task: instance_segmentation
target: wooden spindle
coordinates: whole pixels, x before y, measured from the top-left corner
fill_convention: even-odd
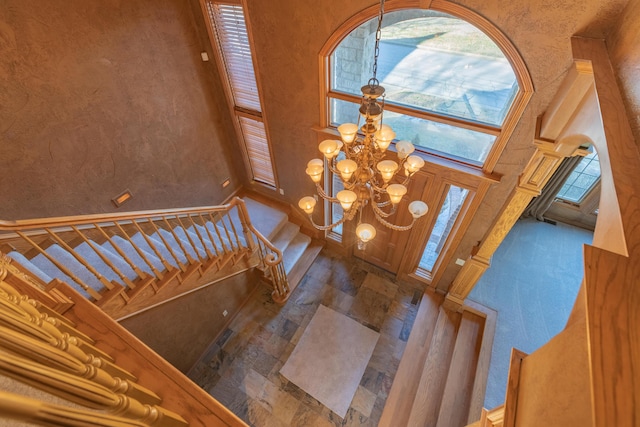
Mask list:
[[[75,282],[86,292],[93,298],[98,301],[102,298],[101,294],[92,288],[87,285],[80,279],[63,265],[50,255],[36,243],[21,231],[16,231],[17,234],[33,246],[38,252],[44,256],[66,275],[72,279]]]

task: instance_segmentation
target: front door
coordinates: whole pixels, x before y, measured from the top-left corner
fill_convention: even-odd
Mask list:
[[[360,250],[354,244],[354,255],[366,261],[392,273],[397,274],[404,257],[409,256],[407,245],[412,232],[416,229],[419,224],[430,221],[431,212],[419,219],[415,227],[407,231],[396,231],[384,225],[375,218],[372,209],[368,207],[362,210],[362,221],[373,225],[376,229],[376,238],[368,242],[364,250]],[[414,200],[422,200],[431,208],[433,200],[430,189],[433,178],[431,174],[424,172],[419,172],[412,177],[406,194],[397,208],[396,212],[385,220],[394,225],[405,226],[411,223],[412,217],[408,210],[408,204]],[[412,250],[421,251],[420,247]],[[388,211],[388,206],[382,209]]]

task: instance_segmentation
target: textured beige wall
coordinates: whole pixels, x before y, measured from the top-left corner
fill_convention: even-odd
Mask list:
[[[614,32],[607,39],[607,43],[611,61],[618,78],[618,85],[622,91],[632,129],[637,144],[640,148],[640,87],[638,83],[640,79],[640,37],[640,0],[630,0],[620,18],[619,24],[614,27]]]
[[[223,330],[228,321],[236,314],[251,292],[260,282],[258,273],[252,271],[239,274],[124,320],[119,323],[177,368],[185,373],[192,368],[211,343]],[[228,317],[223,316],[223,310],[228,310]]]
[[[0,185],[4,198],[0,211],[2,219],[112,211],[110,199],[127,187],[133,191],[134,199],[122,209],[129,210],[207,204],[219,201],[245,177],[235,145],[222,142],[234,137],[215,63],[201,64],[198,53],[204,48],[202,17],[196,0],[78,1],[27,2],[7,0],[0,3],[0,115]],[[319,91],[319,51],[333,33],[344,21],[377,1],[363,0],[325,0],[321,2],[247,0],[249,24],[254,36],[259,81],[280,184],[286,195],[268,192],[272,196],[294,204],[302,195],[314,192],[302,162],[317,156],[315,127],[319,124],[321,103]],[[536,91],[495,170],[505,177],[490,190],[454,257],[466,258],[488,228],[532,153],[536,117],[544,112],[571,63],[570,36],[577,34],[604,39],[612,30],[627,0],[548,0],[463,0],[458,3],[473,10],[497,26],[513,42],[529,68]],[[632,76],[635,59],[625,63],[629,49],[617,49],[619,69]],[[445,273],[438,287],[447,288],[460,268],[452,264]],[[218,184],[228,175],[234,184],[224,193]],[[632,20],[622,21],[629,35],[636,31]],[[637,17],[637,0],[628,9]]]
[[[244,174],[235,172],[243,163],[231,161],[231,152],[226,143],[233,134],[214,62],[202,63],[200,53],[208,44],[197,0],[145,0],[130,2],[115,0],[58,0],[33,2],[18,0],[0,1],[0,188],[2,195],[0,219],[12,219],[106,212],[116,210],[109,200],[129,188],[135,197],[119,210],[132,210],[217,204],[228,196]],[[220,183],[229,176],[234,184],[222,191]]]
[[[260,73],[258,77],[262,85],[270,133],[274,144],[274,154],[286,200],[293,203],[304,194],[313,194],[313,186],[304,174],[304,161],[318,156],[316,137],[312,127],[318,125],[320,120],[319,69],[318,53],[331,35],[342,23],[361,10],[376,3],[375,1],[356,0],[347,2],[340,0],[325,0],[321,2],[303,2],[296,0],[281,0],[276,3],[259,0],[247,0],[250,23],[255,39],[255,51]],[[466,0],[457,2],[475,11],[498,27],[514,44],[522,56],[531,74],[535,89],[532,99],[498,163],[495,171],[504,175],[501,183],[491,189],[455,255],[460,258],[466,258],[472,248],[484,235],[532,153],[536,118],[544,112],[562,80],[572,60],[570,37],[577,33],[588,36],[602,38],[609,32],[627,0],[548,1],[544,0],[523,0],[507,1]],[[439,288],[447,288],[461,267],[453,265],[448,268],[439,284]]]

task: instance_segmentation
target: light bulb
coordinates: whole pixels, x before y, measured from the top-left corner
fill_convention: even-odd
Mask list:
[[[357,136],[358,126],[352,123],[345,123],[337,127],[337,129],[341,136],[342,140],[345,144],[349,144],[353,142]]]
[[[356,234],[360,240],[364,243],[366,243],[376,237],[376,229],[370,224],[364,223],[360,223],[356,228]]]
[[[408,156],[405,163],[405,167],[407,170],[409,174],[415,173],[419,170],[424,166],[425,162],[422,158],[416,155],[412,155]]]
[[[314,183],[318,183],[321,181],[324,168],[323,167],[313,166],[309,166],[311,167],[307,167],[305,171],[307,175],[311,178]]]
[[[396,136],[395,132],[391,128],[390,126],[383,124],[380,128],[375,134],[375,140],[376,144],[381,151],[385,151]]]
[[[415,148],[411,142],[407,141],[398,141],[396,144],[396,148],[398,156],[400,159],[404,159],[412,153],[415,149]]]
[[[357,168],[357,163],[354,161],[349,159],[345,159],[339,161],[336,166],[340,173],[343,181],[348,181],[351,177]]]
[[[313,211],[316,203],[316,201],[313,197],[309,196],[304,196],[306,197],[301,198],[298,204],[299,207],[306,213],[310,215]]]
[[[315,159],[311,159],[307,164],[307,167],[311,168],[312,167],[319,167],[324,168],[324,161],[321,159],[313,158]]]
[[[352,207],[353,203],[358,199],[356,193],[350,190],[340,190],[336,195],[336,197],[339,201],[344,211],[348,211]]]
[[[384,160],[379,162],[376,166],[382,177],[385,183],[389,181],[393,176],[398,169],[398,165],[395,161],[389,160]]]
[[[325,140],[320,143],[318,147],[321,153],[323,153],[328,160],[330,160],[337,155],[342,145],[342,141],[332,140]]]
[[[404,185],[400,184],[390,184],[386,189],[392,204],[395,205],[399,203],[404,195],[407,193],[407,189]]]
[[[428,208],[427,204],[421,201],[413,201],[408,205],[408,209],[412,216],[416,219],[421,217],[427,213],[428,212]]]

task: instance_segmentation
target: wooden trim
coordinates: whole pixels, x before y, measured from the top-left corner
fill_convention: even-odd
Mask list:
[[[385,103],[385,111],[390,111],[434,122],[440,123],[490,135],[497,136],[501,133],[500,127],[495,126],[479,122],[469,121],[463,119],[434,112],[416,109],[393,103],[387,100]],[[360,103],[361,98],[351,94],[333,91],[328,88],[327,97],[357,104]],[[331,125],[327,119],[327,126]]]
[[[439,281],[454,255],[456,250],[464,237],[468,228],[473,220],[475,214],[484,200],[484,198],[490,187],[490,184],[482,181],[472,194],[470,194],[471,198],[466,201],[459,214],[453,226],[442,250],[441,255],[437,260],[433,270],[435,273],[432,278],[432,282],[437,288]],[[444,291],[448,284],[438,288]]]
[[[490,184],[500,183],[502,175],[495,172],[489,173],[476,166],[461,162],[456,161],[450,158],[446,158],[430,152],[413,152],[424,159],[426,163],[424,170],[431,168],[437,169],[438,173],[447,173],[449,177],[456,186],[458,184],[467,187],[471,186],[476,187],[480,181],[484,181]],[[333,128],[314,127],[313,129],[317,135],[317,141],[320,142],[325,139],[334,139],[339,138],[339,133]],[[393,143],[387,151],[395,154],[395,146]]]
[[[477,421],[482,412],[488,378],[490,362],[493,348],[493,344],[497,325],[497,318],[498,314],[495,310],[470,300],[465,301],[464,310],[472,311],[476,314],[485,318],[484,327],[482,337],[482,345],[476,366],[476,374],[471,398],[467,423],[469,424]]]
[[[97,347],[110,354],[117,355],[117,364],[138,377],[138,383],[152,390],[157,390],[163,401],[163,407],[185,416],[191,427],[246,426],[244,422],[165,360],[140,341],[107,315],[64,283],[60,288],[68,298],[74,302],[74,307],[66,314],[67,318],[77,324],[80,331],[95,338]],[[91,319],[90,323],[85,319]]]
[[[259,183],[270,189],[275,189],[279,187],[277,171],[274,159],[268,124],[264,107],[261,86],[254,47],[252,31],[245,0],[199,0],[202,16],[206,26],[209,39],[225,94],[229,111],[233,119],[232,120],[236,135],[237,144],[242,154],[244,164],[247,172],[252,171],[251,163],[244,139],[244,134],[239,123],[238,116],[249,118],[263,123],[268,145],[270,158],[274,179],[274,188],[267,184]],[[257,89],[261,107],[261,111],[252,112],[235,106],[233,92],[229,79],[227,75],[227,71],[214,26],[208,10],[207,3],[214,4],[224,4],[238,6],[242,6],[249,41]],[[248,178],[253,182],[253,173]]]
[[[519,388],[521,368],[523,360],[529,355],[515,348],[512,348],[509,373],[504,408],[504,420],[503,427],[515,427]]]
[[[249,10],[247,0],[240,0],[243,7],[248,38],[251,51],[255,78],[258,91],[258,95],[262,109],[261,114],[268,146],[273,173],[275,188],[279,188],[278,169],[276,166],[275,157],[274,157],[272,140],[270,134],[268,122],[267,118],[269,114],[265,111],[264,92],[262,85],[262,81],[259,77],[263,75],[259,70],[259,62],[256,57],[255,50],[255,44],[253,35],[253,31],[251,19],[251,14]]]

